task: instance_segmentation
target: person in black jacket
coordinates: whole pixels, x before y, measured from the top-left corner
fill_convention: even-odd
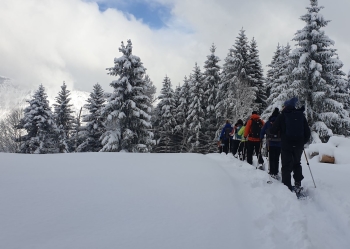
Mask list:
[[[301,188],[301,182],[303,178],[301,163],[301,157],[304,149],[304,145],[309,141],[311,134],[307,121],[303,113],[305,108],[296,109],[296,104],[299,99],[294,97],[284,103],[284,107],[281,114],[276,119],[271,128],[271,133],[276,134],[280,131],[281,137],[281,148],[282,170],[282,181],[291,191],[296,190]],[[292,171],[295,184],[293,188],[291,184],[291,175]]]

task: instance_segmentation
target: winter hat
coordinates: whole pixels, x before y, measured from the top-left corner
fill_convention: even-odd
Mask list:
[[[298,99],[297,97],[293,97],[293,98],[284,102],[284,106],[286,107],[290,107],[295,108],[296,106],[297,101],[298,103]]]
[[[252,115],[256,114],[257,115],[258,114],[257,111],[253,111],[252,114]]]
[[[276,117],[279,115],[279,108],[276,107],[273,112],[271,116]]]
[[[243,122],[240,118],[237,122],[237,125],[242,125],[243,127]]]

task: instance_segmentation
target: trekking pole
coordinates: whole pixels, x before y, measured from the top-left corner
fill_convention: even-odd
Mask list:
[[[262,156],[262,146],[263,142],[261,139],[260,144],[260,146],[258,156],[257,154],[258,164],[259,166],[259,156],[263,157]],[[257,165],[256,169],[258,169],[258,167]]]
[[[268,184],[272,184],[273,183],[272,178],[270,172],[270,160],[269,156],[270,158],[269,149],[269,144],[268,147],[268,160],[267,158],[268,162],[269,172],[268,171],[269,179],[267,182]]]
[[[308,159],[307,158],[306,153],[304,148],[304,152],[305,158],[307,162],[308,168],[309,166],[310,173],[312,177],[315,188],[316,188],[316,185],[312,174]]]

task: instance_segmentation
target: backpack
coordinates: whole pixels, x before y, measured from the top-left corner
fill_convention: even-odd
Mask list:
[[[251,119],[251,125],[249,137],[253,138],[257,138],[260,139],[260,134],[262,126],[262,124],[261,119],[255,120]]]
[[[302,112],[298,111],[291,111],[293,112],[284,113],[286,128],[286,136],[288,140],[294,141],[303,140],[304,138],[304,115]]]
[[[273,134],[270,132],[270,128],[268,129],[266,129],[266,137],[267,141],[274,142],[281,142],[281,137],[280,132],[279,130],[278,134]]]

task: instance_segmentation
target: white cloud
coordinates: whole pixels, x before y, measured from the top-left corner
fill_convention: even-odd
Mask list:
[[[297,29],[301,29],[304,24],[297,18],[306,12],[305,8],[310,1],[268,0],[263,1],[255,0],[248,1],[228,0],[211,1],[207,0],[176,1],[172,0],[150,0],[173,6],[172,13],[167,29],[153,30],[134,18],[129,19],[121,12],[111,8],[101,14],[96,3],[79,0],[25,0],[0,0],[0,27],[2,39],[0,39],[0,74],[17,80],[23,84],[33,85],[36,89],[40,82],[47,88],[57,93],[64,79],[70,87],[90,91],[94,83],[99,82],[106,91],[111,91],[109,84],[113,79],[104,68],[113,66],[113,58],[121,56],[118,50],[121,41],[132,40],[134,48],[133,53],[140,57],[159,91],[162,80],[167,73],[174,85],[182,82],[183,78],[191,72],[195,63],[203,65],[212,42],[217,45],[217,54],[223,61],[229,49],[233,44],[242,25],[250,39],[254,36],[258,43],[261,58],[264,68],[270,61],[278,43],[285,44],[291,40]],[[345,72],[350,69],[349,47],[347,43],[349,35],[337,27],[339,23],[334,21],[327,30],[327,34],[335,41],[340,57],[345,64]],[[327,8],[322,12],[326,18],[338,19],[347,24],[349,18],[346,11],[340,15],[332,8],[326,13],[328,5],[338,4],[340,8],[350,7],[349,4],[341,4],[341,0],[318,1]]]

